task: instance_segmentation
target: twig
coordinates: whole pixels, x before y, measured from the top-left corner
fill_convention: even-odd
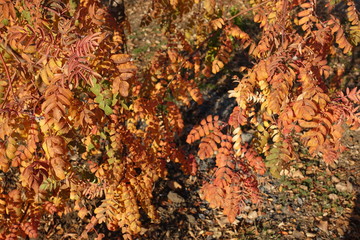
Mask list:
[[[4,67],[5,71],[7,77],[9,82],[9,86],[6,93],[4,97],[4,102],[2,104],[1,108],[3,108],[5,104],[5,103],[10,91],[11,90],[14,96],[14,100],[15,99],[17,103],[18,101],[13,90],[12,83],[12,78],[10,76],[9,70],[6,65],[5,61],[1,53],[0,54],[0,58]]]

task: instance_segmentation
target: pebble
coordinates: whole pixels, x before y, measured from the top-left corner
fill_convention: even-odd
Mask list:
[[[169,192],[167,196],[169,200],[175,203],[181,203],[185,202],[185,199],[178,194],[174,192],[170,191],[172,192]]]
[[[186,215],[189,222],[190,223],[194,224],[196,221],[195,217],[191,215],[188,214]]]
[[[241,135],[241,139],[243,143],[250,143],[253,138],[254,137],[252,133],[242,133]]]
[[[345,184],[345,182],[341,182],[335,185],[336,190],[340,192],[351,192],[353,191],[353,187],[351,183],[348,180]]]
[[[256,211],[252,211],[248,214],[247,218],[248,216],[248,219],[253,220],[257,218],[258,216],[257,212]]]
[[[304,177],[304,176],[300,170],[298,170],[296,171],[292,174],[293,179],[294,178],[298,178],[303,179]]]
[[[333,183],[339,183],[340,181],[337,177],[333,176],[332,175],[331,179]]]
[[[249,212],[251,209],[251,207],[247,205],[243,208],[244,213],[245,212]]]
[[[305,238],[305,234],[302,232],[295,230],[292,234],[292,236],[296,239],[304,239]]]
[[[333,193],[332,193],[328,195],[329,199],[333,201],[336,201],[338,199],[338,195]]]
[[[316,237],[316,234],[308,232],[306,234],[307,237],[312,238]]]

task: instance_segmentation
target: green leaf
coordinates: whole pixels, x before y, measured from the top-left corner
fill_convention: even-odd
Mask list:
[[[8,19],[4,19],[0,22],[4,25],[7,26],[9,24],[9,20]]]
[[[99,94],[100,96],[101,89],[101,85],[99,84],[93,84],[95,85],[91,88],[90,89],[94,94],[98,96]]]
[[[279,154],[277,153],[272,153],[266,157],[266,160],[269,161],[274,160],[279,158]]]
[[[113,149],[109,149],[107,152],[107,155],[110,157],[108,158],[113,158],[115,154],[114,150]]]
[[[105,105],[110,106],[111,106],[112,102],[112,100],[107,98],[105,98],[104,101]]]
[[[106,139],[107,137],[105,133],[104,132],[100,132],[100,136],[102,139]]]
[[[104,110],[106,105],[105,104],[104,102],[100,102],[99,104],[99,108],[103,110]]]
[[[271,168],[275,166],[279,163],[278,159],[274,159],[270,160],[267,160],[265,163],[266,167]]]
[[[76,10],[77,6],[77,4],[75,0],[70,0],[69,3],[69,10],[70,16],[73,16]]]
[[[87,150],[89,151],[95,148],[95,147],[91,142],[88,146],[87,144]]]
[[[110,115],[114,112],[113,111],[110,106],[106,105],[104,109],[103,109],[106,115]]]
[[[96,102],[100,104],[104,104],[104,99],[102,95],[98,95],[95,99],[95,103]]]
[[[281,177],[280,172],[278,167],[272,167],[271,169],[270,167],[270,172],[272,176],[276,178],[280,178]]]
[[[118,94],[119,93],[117,93],[113,95],[111,106],[115,106],[117,104],[118,100],[117,98]]]
[[[107,160],[110,165],[113,164],[114,164],[114,163],[116,159],[112,157],[111,157]]]
[[[25,19],[28,23],[31,23],[31,16],[30,11],[24,10],[21,12],[21,17]]]
[[[120,100],[120,103],[122,107],[126,110],[129,110],[129,107],[125,104],[123,100]]]

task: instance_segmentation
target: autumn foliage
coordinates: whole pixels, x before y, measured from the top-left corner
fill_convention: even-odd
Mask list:
[[[200,159],[216,156],[216,169],[213,180],[202,187],[203,197],[213,206],[222,208],[230,221],[234,221],[235,217],[241,210],[241,198],[250,199],[253,203],[257,203],[256,190],[250,191],[248,181],[253,189],[257,189],[256,174],[264,174],[266,167],[274,177],[279,177],[295,162],[299,161],[299,146],[304,146],[310,156],[321,159],[327,164],[333,164],[345,148],[340,141],[346,124],[352,129],[358,129],[360,117],[358,109],[360,90],[348,88],[344,94],[339,88],[344,84],[327,62],[330,55],[341,54],[340,50],[345,54],[349,54],[353,46],[358,44],[360,39],[358,14],[353,1],[345,2],[347,25],[341,25],[340,20],[332,14],[332,10],[338,6],[331,2],[326,2],[325,6],[320,6],[317,1],[249,1],[254,20],[262,31],[258,39],[245,38],[244,47],[248,53],[256,62],[251,68],[242,68],[244,74],[242,79],[235,77],[237,87],[229,92],[229,96],[235,98],[237,103],[226,125],[231,133],[224,136],[216,130],[209,131],[213,126],[212,122],[203,121],[189,133],[187,140],[188,144],[200,139],[198,155]],[[230,19],[218,18],[215,22],[216,28],[221,28],[225,34],[232,25]],[[243,136],[250,129],[256,130],[250,143],[244,141]],[[224,152],[229,153],[231,164],[225,164],[219,159],[224,159]],[[217,66],[224,65],[214,61],[213,74],[218,71]],[[232,206],[235,198],[237,208]],[[245,197],[244,192],[253,196]],[[223,184],[217,183],[220,178]]]
[[[166,102],[155,91],[162,90],[151,85],[145,86],[135,77],[136,69],[129,55],[124,53],[124,26],[115,20],[98,1],[86,1],[78,3],[74,1],[1,1],[1,32],[1,96],[0,139],[1,149],[0,162],[2,177],[0,209],[1,213],[1,238],[15,239],[19,236],[36,237],[42,217],[51,214],[64,215],[76,211],[79,217],[88,223],[81,236],[84,240],[96,224],[105,223],[110,230],[122,229],[124,236],[129,238],[140,231],[140,208],[152,219],[156,219],[156,212],[151,202],[153,185],[158,178],[166,175],[165,163],[169,159],[180,162],[184,156],[173,144],[175,133],[182,130],[182,123],[178,108],[174,103]],[[99,205],[91,205],[91,199],[99,199]],[[12,185],[6,185],[13,179],[18,180]],[[164,110],[158,110],[158,105],[164,105]]]
[[[187,134],[187,144],[199,143],[197,157],[200,162],[215,157],[216,165],[211,180],[201,187],[201,197],[213,207],[222,209],[232,223],[248,202],[257,203],[261,201],[258,176],[269,172],[275,177],[280,177],[290,165],[299,161],[299,146],[303,146],[309,155],[331,165],[345,148],[340,141],[346,125],[353,129],[360,128],[360,90],[353,88],[342,91],[342,75],[331,66],[328,59],[335,55],[351,55],[352,48],[360,43],[360,25],[358,12],[353,1],[345,1],[337,4],[332,1],[296,0],[242,1],[237,12],[230,14],[220,1],[210,0],[162,1],[154,0],[142,23],[146,25],[153,21],[162,26],[168,43],[165,50],[157,52],[142,77],[136,76],[137,68],[125,48],[127,21],[117,21],[101,3],[95,0],[81,1],[20,1],[0,0],[0,192],[0,239],[37,238],[43,231],[42,222],[45,217],[57,215],[61,217],[74,212],[86,223],[79,239],[85,239],[100,224],[105,224],[110,231],[121,230],[124,238],[130,239],[141,231],[141,211],[155,223],[158,216],[152,201],[153,186],[158,179],[167,176],[166,161],[180,162],[184,173],[196,174],[196,161],[191,157],[187,158],[177,143],[180,136]],[[228,120],[209,115],[188,133],[184,133],[184,123],[180,108],[204,102],[199,85],[223,70],[234,57],[236,51],[245,53],[252,66],[241,66],[242,78],[234,76],[236,87],[228,93],[237,103]],[[245,14],[252,23],[239,24],[238,18]],[[244,135],[250,130],[255,130],[251,141],[244,140]],[[342,17],[333,13],[337,7],[345,9]],[[97,234],[99,240],[104,234]]]

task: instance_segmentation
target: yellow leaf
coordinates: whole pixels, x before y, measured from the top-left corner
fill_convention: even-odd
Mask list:
[[[16,149],[15,145],[11,144],[8,144],[7,148],[6,149],[6,155],[9,159],[13,159],[15,156]]]
[[[221,70],[224,66],[224,63],[220,61],[215,59],[212,64],[212,73],[215,74],[220,71],[220,68]]]
[[[212,21],[211,20],[211,24],[214,30],[221,29],[225,23],[223,19],[221,18],[217,18],[219,19],[216,19]]]
[[[48,63],[49,66],[52,71],[55,72],[59,69],[59,65],[57,64],[62,63],[58,60],[56,63],[55,60],[52,58],[51,58]]]
[[[50,67],[51,66],[47,65],[43,68],[45,68],[46,72],[47,75],[49,79],[50,79],[54,78],[54,74],[50,68]]]
[[[50,84],[46,70],[47,69],[43,69],[40,71],[40,75],[43,82],[47,85],[48,85]]]
[[[276,17],[277,14],[276,11],[272,11],[268,16],[268,19],[272,19]]]
[[[208,14],[210,15],[214,14],[215,10],[215,4],[216,4],[215,0],[204,0],[204,7]]]

